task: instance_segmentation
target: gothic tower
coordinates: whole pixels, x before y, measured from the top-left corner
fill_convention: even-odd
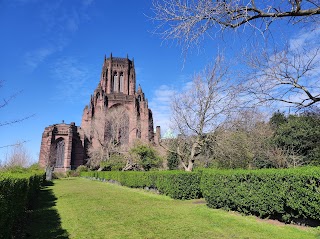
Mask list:
[[[124,114],[128,119],[127,128],[125,134],[127,134],[127,142],[124,143],[132,144],[134,140],[139,139],[143,142],[148,143],[154,141],[153,122],[152,112],[148,107],[148,102],[144,94],[140,85],[136,91],[136,77],[134,65],[134,60],[129,60],[127,56],[126,58],[113,57],[111,53],[109,58],[104,58],[100,80],[96,89],[91,97],[89,104],[84,109],[81,127],[85,132],[89,131],[88,129],[92,128],[92,120],[98,116],[108,115],[111,109],[122,107],[124,110]],[[94,139],[92,139],[93,146],[96,144]],[[95,137],[92,134],[91,137]]]
[[[75,126],[75,123],[67,124],[56,124],[46,127],[43,133],[39,159],[39,164],[44,167],[55,167],[55,171],[64,171],[75,168],[87,162],[87,150],[89,145],[96,149],[101,143],[115,140],[110,135],[112,134],[116,136],[116,141],[123,145],[131,146],[134,141],[138,139],[145,143],[158,143],[160,135],[160,128],[157,129],[157,135],[153,131],[153,119],[152,112],[148,107],[148,102],[140,85],[136,88],[136,77],[134,65],[134,61],[127,58],[112,57],[112,53],[109,58],[104,58],[100,80],[96,88],[90,98],[89,103],[84,109],[82,118],[81,127]],[[116,126],[116,132],[111,130]],[[93,133],[95,129],[98,134]],[[115,115],[118,117],[110,117]],[[105,121],[106,117],[109,120]]]

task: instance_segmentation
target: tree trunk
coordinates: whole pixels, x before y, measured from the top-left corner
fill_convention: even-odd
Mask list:
[[[184,170],[190,172],[193,170],[193,164],[194,166],[193,160],[189,160],[188,165],[188,167]]]

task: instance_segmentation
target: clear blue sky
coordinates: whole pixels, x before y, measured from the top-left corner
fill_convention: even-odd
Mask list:
[[[239,50],[240,39],[238,34],[226,35],[220,42],[209,39],[204,42],[203,47],[190,53],[184,62],[181,49],[171,42],[162,42],[160,37],[151,33],[156,26],[144,15],[152,15],[150,0],[129,1],[121,0],[7,0],[0,0],[0,29],[1,33],[0,42],[0,78],[4,83],[0,90],[0,101],[22,90],[8,106],[0,109],[0,123],[34,114],[32,118],[17,124],[0,127],[0,147],[20,141],[27,140],[26,145],[34,161],[38,160],[42,133],[45,127],[52,124],[59,123],[63,120],[67,123],[74,122],[80,126],[83,108],[89,101],[90,95],[97,86],[104,57],[112,52],[113,56],[134,58],[136,67],[137,83],[141,85],[149,101],[149,105],[154,113],[154,123],[161,126],[164,130],[168,128],[170,114],[169,109],[169,97],[174,91],[182,88],[190,79],[192,75],[200,70],[213,59],[219,50],[224,49],[228,44],[228,56],[234,56]],[[5,158],[11,148],[0,148],[0,160]]]

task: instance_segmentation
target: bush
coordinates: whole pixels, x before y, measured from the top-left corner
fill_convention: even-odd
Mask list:
[[[83,172],[87,172],[89,170],[87,166],[83,165],[81,165],[77,167],[76,172],[80,173]]]
[[[178,157],[179,156],[175,153],[169,152],[167,156],[167,165],[170,171],[171,170],[177,170],[179,167],[179,162],[180,164]]]
[[[56,179],[65,178],[67,177],[67,172],[57,172],[53,171],[52,175],[52,179]]]
[[[201,173],[197,172],[171,171],[163,171],[141,172],[132,171],[130,172],[82,172],[80,176],[97,178],[101,180],[114,180],[120,183],[121,185],[134,188],[145,188],[145,187],[157,189],[161,193],[169,196],[176,199],[189,199],[198,198],[201,196],[200,187],[200,183]]]
[[[82,172],[81,176],[96,178],[102,180],[113,180],[118,182],[125,186],[139,188],[155,188],[161,193],[176,199],[190,199],[199,198],[203,195],[209,207],[238,211],[242,213],[255,215],[264,218],[269,217],[281,220],[285,222],[298,221],[312,222],[320,223],[320,167],[303,167],[305,168],[287,169],[240,170],[221,170],[205,169],[194,172],[174,171],[140,172]]]
[[[79,177],[80,175],[81,174],[77,171],[73,170],[69,170],[66,172],[66,176],[69,177]]]
[[[130,153],[133,157],[137,159],[138,164],[143,167],[144,170],[147,171],[158,168],[161,166],[161,159],[157,154],[157,153],[154,148],[148,145],[141,144],[137,144],[136,146],[130,149]]]
[[[320,169],[314,167],[312,168],[284,169],[280,170],[273,169],[255,170],[205,170],[202,175],[201,182],[201,191],[209,207],[216,208],[221,208],[238,211],[247,214],[253,214],[263,218],[268,217],[279,219],[288,222],[298,219],[311,219],[320,221]]]
[[[44,179],[44,173],[40,171],[34,171],[14,172],[6,171],[0,173],[0,229],[2,238],[9,238],[13,237],[14,231],[14,226],[18,224],[19,220],[24,217],[26,209],[30,208],[30,206],[33,200],[37,195],[40,189],[40,187]]]
[[[31,165],[28,167],[28,170],[34,171],[37,170],[43,170],[38,163],[35,163]]]
[[[158,174],[156,180],[156,186],[160,193],[167,195],[175,199],[195,199],[201,197],[200,185],[201,173],[197,172],[172,171],[171,171],[165,171]]]
[[[104,161],[100,162],[100,168],[103,168],[104,171],[120,171],[125,167],[126,163],[126,158],[122,155],[118,154],[114,154],[110,156],[110,158],[106,161]]]

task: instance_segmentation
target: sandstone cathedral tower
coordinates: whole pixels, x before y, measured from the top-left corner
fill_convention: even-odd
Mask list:
[[[54,166],[56,171],[64,171],[75,168],[86,163],[88,146],[97,147],[104,142],[116,139],[121,145],[132,145],[134,141],[138,139],[145,143],[155,143],[160,135],[156,135],[154,132],[152,111],[148,107],[148,102],[144,94],[140,85],[136,88],[136,77],[134,65],[134,60],[129,60],[128,57],[124,58],[113,57],[111,53],[109,58],[104,58],[100,80],[96,89],[90,99],[89,103],[84,109],[82,117],[81,127],[76,126],[72,121],[69,125],[64,123],[51,125],[46,127],[42,135],[42,139],[39,159],[39,163],[42,167],[49,166]],[[157,134],[161,133],[158,126]]]

